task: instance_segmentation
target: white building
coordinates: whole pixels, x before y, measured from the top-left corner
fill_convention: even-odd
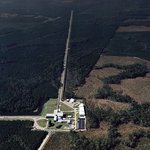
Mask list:
[[[46,118],[54,118],[55,115],[53,114],[46,114]]]
[[[57,115],[59,117],[63,117],[63,112],[57,109],[55,110],[54,111],[54,116]]]
[[[79,118],[85,118],[85,111],[84,104],[82,102],[79,106]]]
[[[63,112],[57,109],[56,111],[55,109],[53,114],[46,114],[46,118],[54,118],[54,121],[56,121],[61,118],[63,117]]]

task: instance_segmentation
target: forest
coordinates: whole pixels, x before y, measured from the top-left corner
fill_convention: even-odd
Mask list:
[[[47,134],[47,132],[41,131],[33,131],[33,122],[31,121],[0,121],[0,129],[1,127],[0,136],[0,149],[3,150],[37,150],[37,149],[40,145],[42,141],[45,137]]]
[[[57,98],[58,90],[60,83],[60,74],[61,76],[65,46],[67,35],[68,25],[70,14],[70,6],[62,5],[54,1],[48,1],[46,0],[41,3],[41,0],[22,1],[16,0],[8,0],[6,4],[0,1],[0,11],[1,9],[0,18],[0,114],[10,115],[14,114],[18,115],[25,114],[39,114],[41,110],[42,105],[50,98]]]
[[[145,0],[143,1],[139,0],[135,2],[136,1],[131,1],[127,0],[123,1],[119,0],[110,0],[112,1],[104,0],[99,1],[92,1],[92,5],[89,1],[83,1],[84,7],[81,2],[81,4],[74,16],[71,39],[71,48],[69,54],[68,67],[67,74],[66,93],[66,97],[74,96],[74,91],[79,85],[83,85],[85,81],[85,77],[87,77],[89,73],[94,66],[97,61],[100,57],[101,53],[103,55],[134,56],[149,60],[149,55],[147,55],[149,52],[149,33],[145,32],[138,33],[116,33],[116,31],[120,25],[122,25],[125,20],[138,18],[143,17],[148,17],[150,8],[149,5],[149,1]],[[118,81],[117,77],[113,77]],[[82,6],[82,11],[79,9]]]

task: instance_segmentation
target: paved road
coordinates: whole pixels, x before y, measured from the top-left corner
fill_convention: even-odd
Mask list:
[[[59,110],[59,106],[60,102],[62,99],[64,95],[65,82],[66,78],[67,64],[68,58],[68,54],[70,42],[71,32],[72,27],[73,15],[73,11],[72,9],[69,23],[68,35],[66,43],[66,46],[64,58],[63,71],[61,75],[61,85],[58,92],[58,96],[57,107]]]
[[[40,127],[37,122],[37,121],[41,119],[45,119],[45,117],[39,116],[0,116],[0,120],[10,121],[17,120],[29,120],[34,121],[34,126],[33,124],[34,129],[41,130],[45,130],[46,132],[45,128]]]

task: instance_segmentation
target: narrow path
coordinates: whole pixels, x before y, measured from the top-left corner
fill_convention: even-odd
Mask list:
[[[0,120],[5,120],[7,121],[11,120],[9,121],[14,120],[30,120],[41,119],[45,119],[45,117],[39,116],[0,116]]]
[[[64,58],[63,71],[61,75],[61,85],[58,92],[58,96],[57,107],[59,110],[59,105],[64,95],[65,84],[66,76],[67,67],[68,55],[69,48],[70,42],[71,33],[73,18],[73,11],[72,9],[69,23],[68,35],[66,43],[66,46]]]

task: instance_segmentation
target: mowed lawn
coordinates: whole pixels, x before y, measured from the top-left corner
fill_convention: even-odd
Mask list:
[[[73,111],[73,109],[65,104],[63,103],[61,103],[60,106],[60,110],[63,111]]]
[[[42,110],[41,115],[44,116],[48,113],[53,113],[56,108],[57,110],[57,99],[51,99],[47,101],[44,105]],[[60,110],[63,111],[72,111],[74,110],[70,107],[62,103],[60,105]]]
[[[53,113],[54,112],[54,108],[55,110],[57,106],[57,99],[51,99],[47,101],[44,105],[42,110],[41,115],[44,116],[48,113]]]

